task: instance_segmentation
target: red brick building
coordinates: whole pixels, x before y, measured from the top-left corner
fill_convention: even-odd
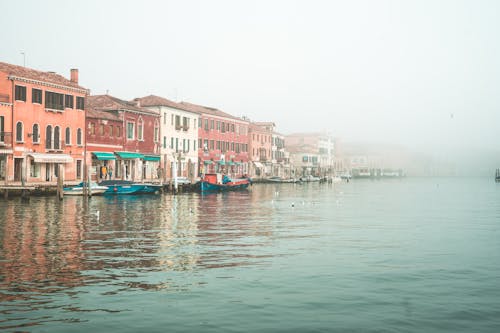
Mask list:
[[[20,66],[0,62],[0,178],[5,181],[20,181],[24,180],[29,183],[42,182],[55,182],[59,174],[59,165],[63,166],[62,170],[64,179],[70,181],[83,179],[85,114],[84,109],[85,100],[88,90],[78,85],[78,69],[71,69],[70,80],[53,72],[44,72]]]
[[[198,153],[200,170],[200,174],[214,172],[226,172],[232,175],[239,175],[248,173],[248,132],[249,122],[243,119],[235,117],[217,109],[184,102],[180,103],[200,115],[198,123]]]
[[[88,152],[88,158],[93,159],[92,163],[94,166],[104,164],[112,165],[114,171],[113,178],[137,180],[157,179],[157,171],[160,161],[160,116],[158,111],[139,107],[133,102],[122,100],[108,95],[88,96],[88,106],[89,112],[106,112],[114,115],[113,119],[99,118],[101,119],[91,118],[87,121],[87,131],[91,131],[89,138],[92,147],[97,148],[99,145],[101,149]],[[99,160],[95,152],[106,152],[115,154],[116,160],[106,159]],[[116,150],[121,143],[122,150]],[[96,176],[100,170],[95,170]],[[121,126],[117,124],[121,121]]]

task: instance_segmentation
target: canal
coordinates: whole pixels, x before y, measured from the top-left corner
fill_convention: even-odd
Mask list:
[[[497,332],[500,328],[500,186],[487,178],[405,178],[382,180],[358,180],[337,184],[255,184],[249,191],[203,195],[195,193],[133,196],[66,197],[61,202],[54,197],[32,197],[28,204],[18,199],[0,200],[0,330],[11,332],[199,332],[310,332],[388,332]]]

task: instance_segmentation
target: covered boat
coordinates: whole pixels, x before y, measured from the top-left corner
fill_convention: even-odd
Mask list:
[[[69,187],[64,187],[63,190],[64,195],[83,195],[84,191],[84,184],[83,182],[75,186]],[[94,182],[90,182],[90,193],[93,195],[99,195],[104,193],[108,190],[108,186],[101,186]]]
[[[147,184],[135,183],[131,181],[123,180],[104,180],[98,184],[102,186],[106,186],[109,188],[104,193],[105,195],[112,194],[114,195],[129,194],[152,193],[147,188]]]
[[[232,179],[225,175],[215,173],[213,174],[207,174],[201,179],[200,184],[200,188],[201,192],[217,192],[233,190],[240,190],[248,188],[251,183],[251,178],[236,178]]]

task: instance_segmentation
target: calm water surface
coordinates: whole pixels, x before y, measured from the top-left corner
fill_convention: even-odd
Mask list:
[[[33,197],[29,205],[20,203],[20,199],[0,200],[0,330],[39,332],[325,332],[500,332],[500,185],[487,178],[464,179],[408,178],[400,180],[358,180],[336,185],[314,184],[255,185],[247,192],[204,195],[194,194],[145,196],[95,197],[89,199],[66,197],[61,203],[52,197]]]

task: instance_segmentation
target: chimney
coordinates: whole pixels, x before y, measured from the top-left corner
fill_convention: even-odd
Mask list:
[[[140,98],[135,98],[134,100],[135,104],[137,107],[141,107],[141,103]]]
[[[78,84],[78,69],[71,69],[70,72],[70,81],[76,84]]]

